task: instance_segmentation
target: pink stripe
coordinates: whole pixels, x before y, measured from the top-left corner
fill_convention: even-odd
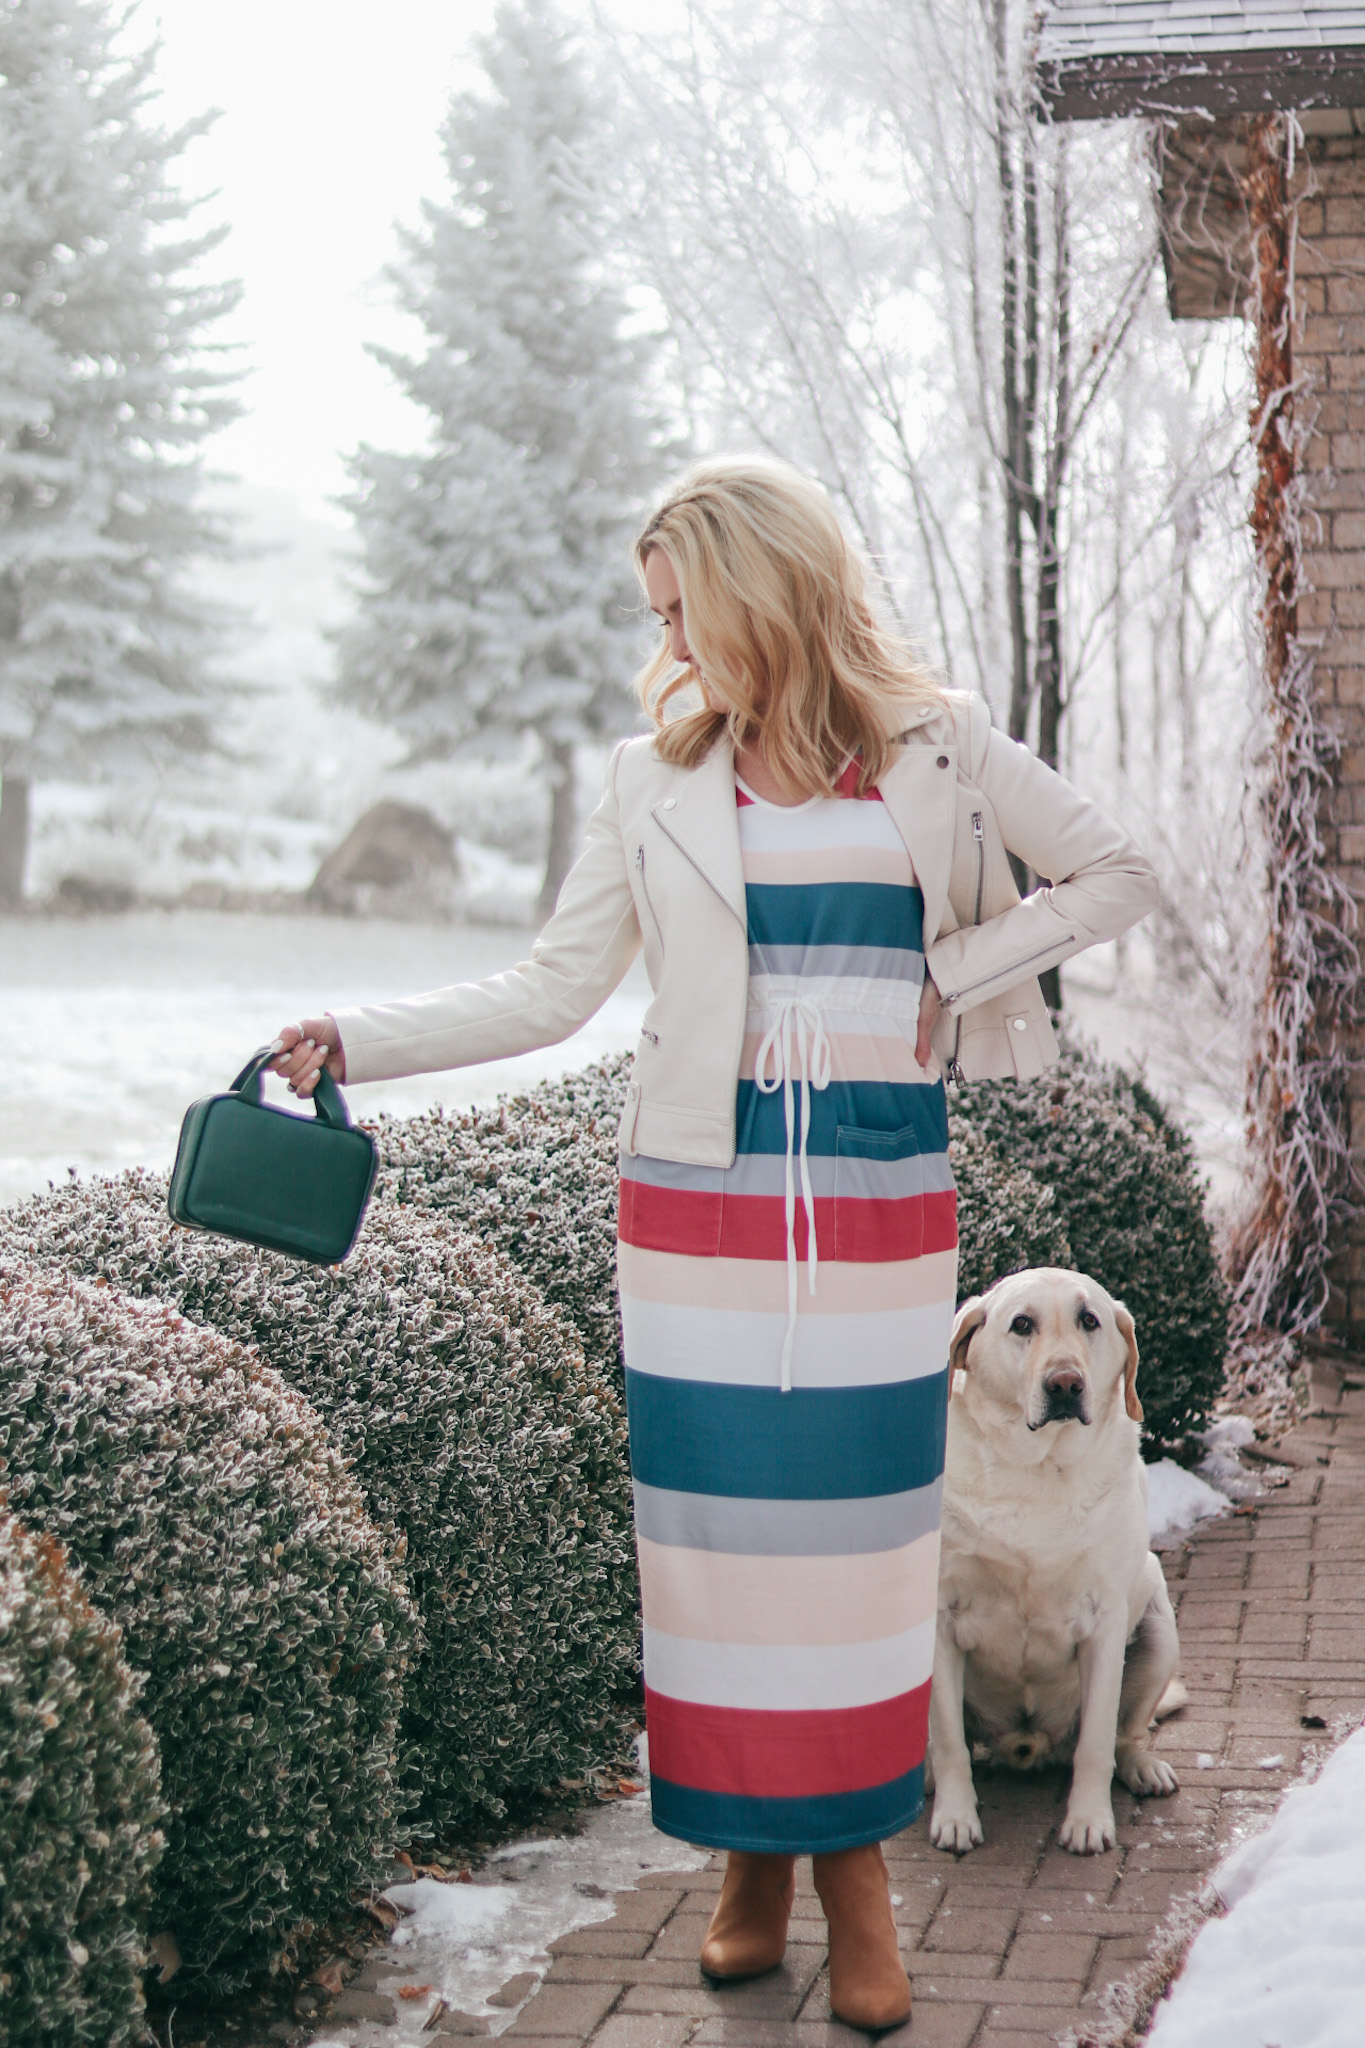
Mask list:
[[[766,1313],[786,1313],[786,1266],[745,1259],[689,1256],[668,1250],[640,1247],[622,1239],[616,1251],[621,1294],[640,1300]],[[840,1266],[822,1255],[816,1296],[811,1297],[804,1271],[799,1275],[799,1300],[802,1314],[845,1314],[922,1306],[955,1299],[957,1257],[955,1248],[904,1261]]]
[[[622,1181],[619,1232],[622,1242],[657,1250],[775,1262],[787,1259],[787,1226],[784,1197],[725,1194],[653,1187],[639,1181]],[[957,1244],[955,1192],[948,1190],[889,1200],[815,1197],[815,1231],[824,1256],[845,1263],[901,1262],[929,1252],[950,1250]],[[805,1206],[798,1206],[794,1223],[797,1258],[807,1257]]]
[[[928,1069],[918,1066],[913,1041],[895,1028],[894,1019],[877,1019],[888,1027],[884,1035],[868,1032],[829,1032],[833,1081],[880,1080],[898,1084],[931,1084],[939,1080],[940,1068],[932,1055]],[[739,1071],[747,1077],[753,1073],[764,1030],[746,1032]]]
[[[674,1700],[646,1686],[646,1707],[651,1771],[657,1777],[701,1790],[754,1797],[811,1797],[857,1791],[899,1778],[923,1763],[926,1747],[930,1685],[928,1681],[911,1692],[870,1706],[824,1711],[777,1711],[724,1708]]]
[[[915,876],[906,850],[861,846],[769,851],[741,848],[745,883],[796,886],[804,884],[867,882],[898,886],[911,886]]]

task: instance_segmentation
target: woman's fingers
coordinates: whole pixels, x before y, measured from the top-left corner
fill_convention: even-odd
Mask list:
[[[926,972],[919,1006],[915,1056],[917,1063],[926,1071],[933,1057],[932,1034],[942,1007],[938,990]]]
[[[329,1015],[321,1018],[311,1018],[283,1027],[276,1036],[281,1049],[272,1062],[273,1068],[287,1083],[291,1091],[306,1099],[314,1092],[321,1069],[325,1064],[337,1080],[344,1078],[344,1061],[335,1024]]]

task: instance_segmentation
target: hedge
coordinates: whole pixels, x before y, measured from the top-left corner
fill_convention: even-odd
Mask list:
[[[620,1327],[615,1272],[618,1165],[617,1129],[631,1058],[623,1054],[487,1107],[454,1114],[439,1109],[407,1119],[380,1117],[373,1127],[382,1154],[381,1199],[443,1213],[516,1264],[574,1325],[590,1363],[606,1369],[622,1392]]]
[[[619,1742],[638,1671],[638,1603],[623,1406],[605,1375],[586,1363],[573,1330],[509,1263],[436,1217],[392,1204],[375,1204],[353,1257],[341,1269],[320,1269],[170,1225],[161,1180],[133,1174],[69,1186],[0,1216],[0,1246],[175,1302],[192,1319],[252,1344],[322,1412],[377,1520],[402,1534],[425,1643],[405,1686],[405,1784],[418,1822],[441,1838],[465,1838],[503,1816],[510,1800],[579,1774]]]
[[[0,1985],[1,2035],[10,2048],[120,2048],[137,2033],[142,2000],[140,1973],[151,1901],[151,1877],[163,1848],[157,1748],[151,1729],[136,1707],[138,1686],[122,1656],[116,1629],[92,1609],[56,1541],[27,1532],[15,1518],[0,1511]]]
[[[997,1280],[1026,1268],[1040,1266],[1073,1267],[1076,1261],[1057,1207],[1056,1193],[994,1145],[981,1129],[953,1118],[949,1150],[956,1187],[960,1250],[957,1285],[958,1301],[983,1293]]]
[[[368,1521],[360,1493],[313,1410],[247,1351],[159,1306],[124,1301],[112,1289],[24,1273],[9,1259],[0,1264],[0,1481],[25,1523],[62,1543],[79,1566],[90,1601],[120,1629],[127,1662],[146,1677],[140,1704],[160,1743],[167,1844],[155,1878],[152,1933],[169,1927],[179,1943],[186,1989],[227,1990],[286,1958],[294,1941],[384,1871],[400,1822],[395,1768],[398,1701],[414,1632],[414,1615],[388,1546]]]
[[[1145,1412],[1144,1441],[1149,1450],[1178,1445],[1201,1425],[1222,1385],[1228,1326],[1227,1298],[1190,1140],[1143,1083],[1075,1045],[1068,1045],[1058,1067],[1027,1083],[974,1083],[960,1090],[953,1106],[954,1131],[970,1129],[990,1141],[997,1153],[1050,1189],[1073,1256],[1065,1262],[1090,1275],[1127,1304],[1135,1318],[1142,1359],[1138,1386]]]

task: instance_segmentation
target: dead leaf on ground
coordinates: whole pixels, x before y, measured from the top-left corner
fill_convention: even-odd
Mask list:
[[[181,1967],[181,1956],[176,1938],[172,1931],[164,1930],[151,1938],[148,1945],[149,1959],[159,1967],[158,1981],[164,1985],[174,1977]]]
[[[337,1995],[344,1988],[345,1980],[344,1964],[338,1959],[333,1959],[314,1970],[307,1981],[318,1985],[331,1996]]]
[[[415,2001],[429,1996],[434,1988],[430,1983],[419,1985],[405,1985],[398,1987],[397,1995],[401,1999],[407,2001]]]
[[[387,1932],[391,1930],[398,1924],[400,1916],[397,1908],[392,1902],[381,1896],[376,1896],[363,1902],[363,1910]]]

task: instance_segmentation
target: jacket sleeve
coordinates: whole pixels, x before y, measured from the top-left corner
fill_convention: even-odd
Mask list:
[[[1006,849],[1047,881],[1034,893],[999,914],[941,937],[927,950],[926,965],[950,1014],[959,1014],[1095,944],[1115,938],[1157,906],[1160,888],[1151,864],[1122,829],[1021,744],[991,730],[974,777],[993,810]]]
[[[563,1041],[592,1016],[621,981],[641,944],[621,834],[616,779],[622,747],[618,747],[610,763],[604,795],[588,824],[583,851],[564,882],[555,911],[537,939],[527,960],[499,975],[384,1004],[354,1006],[332,1012],[342,1040],[348,1084],[472,1065]]]

